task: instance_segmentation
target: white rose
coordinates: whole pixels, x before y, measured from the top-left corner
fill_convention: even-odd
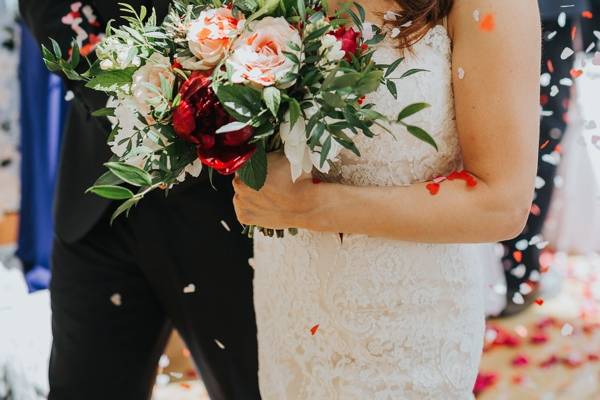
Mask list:
[[[175,80],[175,76],[171,71],[170,59],[158,53],[154,53],[147,61],[145,65],[141,67],[134,73],[132,86],[131,88],[133,97],[136,103],[138,111],[144,116],[149,116],[151,109],[149,103],[159,95],[147,87],[148,84],[156,87],[160,92],[161,88],[161,77],[166,80],[172,88]]]
[[[290,115],[289,110],[284,117],[284,120],[280,126],[280,136],[284,145],[284,153],[290,164],[291,168],[292,180],[295,181],[301,176],[303,172],[310,173],[313,165],[311,159],[311,151],[307,144],[306,131],[306,123],[301,115],[292,128],[290,121]]]
[[[290,87],[294,82],[279,83],[288,73],[293,72],[297,69],[297,65],[286,56],[284,52],[295,53],[300,59],[300,53],[290,48],[288,43],[293,43],[300,47],[302,43],[299,33],[284,18],[267,17],[261,20],[252,22],[248,29],[234,42],[231,55],[227,60],[228,67],[232,71],[231,82],[263,87],[274,85],[281,88]]]

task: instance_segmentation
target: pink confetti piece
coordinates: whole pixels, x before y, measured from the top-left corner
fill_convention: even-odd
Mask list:
[[[190,294],[195,292],[196,290],[195,284],[191,283],[184,287],[183,292],[185,294]]]

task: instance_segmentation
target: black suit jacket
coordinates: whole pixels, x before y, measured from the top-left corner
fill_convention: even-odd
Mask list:
[[[544,20],[549,20],[557,18],[560,13],[565,12],[569,18],[580,16],[583,11],[588,10],[589,5],[588,0],[539,0],[539,4],[543,21]]]
[[[64,135],[55,206],[55,228],[57,236],[68,242],[72,242],[84,236],[104,213],[110,202],[85,192],[106,169],[102,166],[110,157],[110,152],[106,142],[107,136],[111,129],[107,119],[92,117],[90,113],[106,106],[107,97],[103,94],[86,88],[79,82],[66,82],[68,87],[75,94]],[[55,39],[61,46],[64,54],[74,38],[75,34],[69,25],[64,24],[60,19],[69,13],[73,0],[20,0],[21,16],[40,44],[49,44],[49,38]],[[168,10],[169,0],[122,0],[118,1],[98,0],[84,0],[83,4],[93,6],[102,30],[109,20],[114,19],[118,21],[120,14],[118,2],[126,2],[139,10],[142,5],[155,8],[160,19],[164,18]],[[33,117],[24,112],[24,117]]]

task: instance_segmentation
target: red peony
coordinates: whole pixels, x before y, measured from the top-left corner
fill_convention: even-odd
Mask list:
[[[181,98],[180,104],[173,110],[172,123],[176,134],[182,139],[196,145],[198,157],[202,163],[225,175],[234,173],[250,159],[256,150],[255,146],[248,143],[254,134],[251,126],[239,130],[220,134],[216,134],[217,130],[233,120],[221,105],[210,86],[210,80],[208,76],[200,72],[194,72],[182,85],[179,91]]]
[[[358,38],[360,34],[353,29],[352,27],[348,29],[342,26],[333,32],[333,34],[337,40],[341,42],[341,48],[345,53],[346,59],[350,59],[351,55],[355,54],[357,50],[357,46]]]

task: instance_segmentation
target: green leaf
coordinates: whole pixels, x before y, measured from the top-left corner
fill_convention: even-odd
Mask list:
[[[420,72],[429,72],[429,71],[425,69],[421,69],[415,68],[417,69],[409,69],[408,71],[404,72],[400,78],[401,79],[402,79]]]
[[[271,87],[266,87],[263,91],[262,95],[264,100],[267,107],[276,118],[277,116],[281,101],[281,93],[276,87],[270,86]]]
[[[267,177],[267,158],[265,149],[263,143],[258,143],[256,152],[253,156],[238,172],[239,176],[244,183],[251,188],[258,191],[263,187]]]
[[[286,51],[283,51],[283,54],[290,60],[295,64],[300,64],[300,61],[297,55],[294,53]]]
[[[242,129],[248,126],[248,122],[244,122],[234,121],[227,124],[220,127],[220,128],[215,131],[216,134],[218,134],[237,131]]]
[[[50,42],[51,41],[54,53],[57,59],[61,59],[62,57],[62,52],[60,47],[58,43],[52,38],[50,38]]]
[[[387,77],[391,75],[404,60],[404,57],[400,57],[402,58],[399,58],[387,67],[384,77]]]
[[[72,48],[71,59],[70,63],[72,68],[76,68],[78,65],[80,61],[80,51],[77,42],[73,42]]]
[[[132,67],[123,70],[105,71],[99,74],[88,82],[87,82],[85,86],[95,90],[108,92],[115,91],[118,87],[132,83],[132,76],[138,68]]]
[[[383,76],[383,71],[379,70],[375,70],[367,73],[362,77],[353,89],[356,94],[362,95],[366,95],[375,91],[376,91],[380,84],[380,82]]]
[[[342,98],[338,95],[334,93],[330,92],[323,92],[322,95],[323,99],[326,103],[332,107],[337,108],[341,108],[345,106],[346,104]]]
[[[124,200],[132,198],[134,195],[132,191],[124,187],[111,185],[97,185],[99,186],[94,186],[88,189],[85,193],[93,193],[101,197],[112,200]]]
[[[150,186],[152,183],[152,179],[149,173],[142,169],[137,167],[120,162],[109,162],[104,164],[108,169],[118,177],[124,181],[132,185],[137,186]]]
[[[414,103],[407,106],[398,114],[397,121],[401,121],[406,118],[419,112],[424,109],[428,108],[430,105],[426,103]]]
[[[104,185],[116,186],[121,184],[125,182],[110,171],[106,171],[100,178],[98,178],[94,184],[94,186],[106,186]]]
[[[359,3],[355,2],[352,4],[354,4],[359,13],[361,21],[363,21],[364,22],[366,18],[366,14],[365,10]]]
[[[397,99],[397,88],[396,84],[393,80],[389,80],[389,78],[386,82],[386,86],[391,95],[395,98],[393,99]]]
[[[91,113],[91,115],[95,117],[99,117],[114,116],[114,114],[115,108],[101,108]]]
[[[357,72],[352,72],[350,73],[346,73],[342,75],[338,76],[334,78],[329,82],[324,82],[323,87],[324,90],[328,90],[330,89],[335,90],[354,86],[358,83],[362,76],[362,74]],[[325,83],[329,83],[326,87]]]
[[[293,127],[299,118],[301,114],[301,110],[300,105],[297,100],[293,98],[289,100],[289,104],[290,122],[291,127]]]
[[[306,19],[306,9],[304,0],[297,0],[297,6],[299,15],[303,21],[304,20]]]
[[[217,96],[228,112],[238,121],[247,122],[260,112],[262,103],[261,98],[261,93],[254,89],[240,85],[220,85],[217,90]]]
[[[313,31],[304,38],[304,42],[308,42],[312,40],[316,39],[322,36],[327,32],[330,30],[330,26],[327,25]]]
[[[111,217],[110,224],[112,225],[116,218],[122,214],[126,212],[126,216],[128,216],[130,211],[133,206],[137,205],[137,203],[142,199],[139,197],[135,197],[130,199],[129,199],[121,204],[114,212]]]
[[[320,152],[320,167],[323,167],[326,161],[328,156],[331,149],[332,141],[332,137],[329,135],[323,144],[323,145]]]
[[[424,142],[429,144],[437,150],[438,150],[437,144],[436,143],[434,139],[424,130],[423,129],[416,126],[414,126],[410,125],[406,127],[409,133],[416,137]]]

